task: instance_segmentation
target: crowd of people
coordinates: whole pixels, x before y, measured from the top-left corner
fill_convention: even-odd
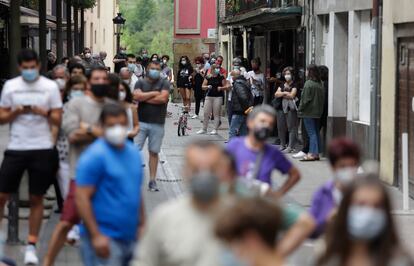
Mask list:
[[[182,56],[178,62],[177,81],[176,85],[180,92],[184,106],[188,112],[191,108],[192,94],[195,100],[195,113],[191,116],[194,120],[200,116],[200,107],[203,102],[204,108],[201,118],[204,126],[196,134],[206,134],[210,120],[214,120],[213,129],[207,134],[216,135],[221,123],[220,119],[213,119],[219,117],[225,102],[229,125],[229,139],[247,134],[246,120],[248,112],[255,106],[263,104],[269,104],[274,108],[277,114],[277,120],[272,135],[276,137],[276,144],[280,144],[280,150],[284,153],[292,153],[292,157],[304,161],[318,161],[323,148],[320,138],[326,128],[328,88],[328,69],[324,66],[308,65],[306,72],[306,82],[300,81],[293,67],[277,64],[280,71],[274,77],[269,74],[265,76],[261,69],[262,64],[260,58],[254,58],[249,62],[241,57],[236,57],[232,62],[230,71],[223,67],[223,57],[207,53],[193,59],[193,64],[187,56]],[[301,124],[301,139],[299,139],[299,128]],[[264,94],[269,94],[266,100]]]
[[[286,194],[301,180],[301,172],[278,147],[268,142],[280,118],[285,120],[289,141],[282,142],[292,153],[297,137],[298,116],[302,118],[309,140],[309,152],[304,160],[317,160],[319,155],[319,127],[325,97],[318,67],[308,66],[307,80],[298,100],[299,89],[293,83],[293,68],[285,68],[283,87],[276,90],[274,102],[278,101],[279,107],[263,104],[265,77],[260,71],[260,59],[251,60],[252,71],[247,71],[239,57],[233,61],[233,70],[229,73],[222,67],[223,57],[212,58],[207,54],[196,58],[194,69],[188,57],[181,57],[177,80],[186,110],[190,113],[191,89],[195,90],[196,110],[194,118],[198,116],[204,99],[204,121],[199,134],[206,134],[209,120],[214,120],[213,136],[220,125],[220,111],[225,95],[230,103],[230,140],[225,147],[208,140],[197,140],[185,148],[183,173],[187,194],[160,204],[147,218],[142,190],[145,163],[140,152],[147,141],[149,156],[148,190],[159,191],[156,181],[158,162],[162,144],[173,71],[168,65],[169,56],[148,55],[146,49],[139,58],[123,49],[114,59],[115,73],[104,65],[95,63],[96,59],[86,47],[81,57],[71,58],[51,68],[48,78],[40,75],[40,59],[34,50],[22,50],[17,59],[21,75],[6,82],[0,98],[0,124],[10,124],[10,138],[0,170],[0,211],[2,215],[10,194],[17,192],[24,171],[28,171],[30,200],[29,232],[24,257],[24,264],[52,266],[65,243],[80,241],[80,252],[84,266],[188,266],[249,265],[253,266],[286,265],[288,257],[308,239],[321,239],[325,242],[315,260],[309,259],[309,265],[402,265],[414,265],[399,239],[391,213],[391,203],[387,192],[376,173],[360,173],[361,152],[358,146],[346,138],[334,139],[326,150],[334,176],[315,192],[309,211],[283,200]],[[46,254],[41,263],[36,248],[43,217],[43,197],[53,183],[62,200],[61,217],[51,237]],[[272,174],[275,170],[288,177],[283,184],[273,184]],[[3,264],[12,265],[10,260],[3,258]]]

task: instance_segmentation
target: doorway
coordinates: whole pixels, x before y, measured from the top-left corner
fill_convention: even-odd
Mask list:
[[[397,99],[397,136],[398,148],[396,152],[399,182],[401,186],[402,174],[402,142],[401,137],[402,133],[408,133],[409,137],[408,152],[409,150],[409,172],[410,196],[414,197],[414,120],[414,38],[400,38],[398,44],[398,76],[397,80],[398,84]]]

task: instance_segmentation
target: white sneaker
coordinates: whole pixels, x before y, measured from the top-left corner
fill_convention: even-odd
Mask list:
[[[190,118],[195,119],[199,118],[198,117],[198,115],[194,115]]]
[[[67,236],[67,240],[71,243],[75,243],[80,240],[80,232],[79,227],[78,225],[74,225],[70,231],[68,232]]]
[[[217,135],[217,131],[216,130],[212,130],[209,134],[210,135]]]
[[[301,151],[297,153],[292,156],[293,158],[297,159],[301,159],[306,156],[306,152],[305,154],[303,151]]]
[[[199,135],[202,134],[206,134],[207,133],[206,130],[200,129],[202,130],[200,130],[197,132],[195,133]]]
[[[35,246],[31,245],[27,245],[25,251],[24,260],[24,264],[27,265],[37,265],[39,264],[39,260],[36,253],[36,249]]]

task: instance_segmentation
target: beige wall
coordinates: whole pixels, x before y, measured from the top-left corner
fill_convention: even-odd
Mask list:
[[[112,71],[114,67],[112,61],[112,60],[116,53],[116,39],[114,33],[114,26],[112,20],[116,15],[118,8],[115,0],[97,0],[97,6],[92,9],[87,10],[85,13],[85,46],[91,48],[93,53],[98,53],[101,51],[107,52],[107,58],[105,62],[107,66],[111,67]]]
[[[381,149],[380,153],[381,167],[381,173],[385,181],[391,184],[394,180],[395,156],[396,149],[395,144],[396,133],[395,124],[395,116],[396,108],[395,104],[397,91],[396,86],[396,66],[397,46],[396,39],[394,34],[395,30],[394,26],[399,23],[414,22],[413,0],[384,0],[382,34],[383,32],[382,43],[383,46],[382,51],[381,108]]]

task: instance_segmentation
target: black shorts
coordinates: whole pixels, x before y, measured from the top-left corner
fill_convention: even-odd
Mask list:
[[[5,193],[15,193],[18,191],[21,179],[25,170],[27,170],[29,177],[29,194],[34,195],[44,195],[56,177],[56,175],[58,168],[58,154],[55,149],[49,149],[45,150],[29,150],[25,151],[5,150],[4,157],[0,170],[0,192]]]

